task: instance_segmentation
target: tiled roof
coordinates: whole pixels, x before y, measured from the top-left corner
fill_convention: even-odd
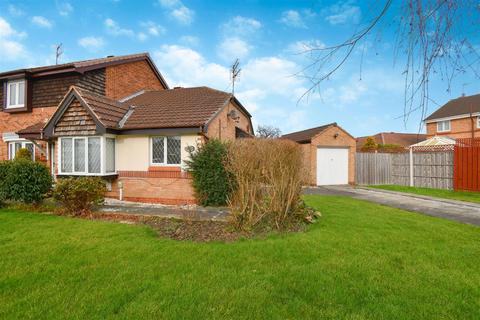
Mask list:
[[[426,139],[426,134],[406,133],[384,132],[382,133],[378,133],[374,135],[370,136],[358,137],[356,139],[357,149],[363,147],[367,138],[370,137],[374,138],[375,142],[378,144],[385,144],[396,145],[400,146],[407,147],[414,144]]]
[[[148,91],[123,102],[134,107],[133,113],[129,116],[122,129],[138,129],[161,128],[194,127],[199,127],[204,125],[233,98],[231,94],[206,87],[196,87],[194,88],[177,88],[168,90],[154,91]]]
[[[291,133],[283,135],[282,138],[291,140],[300,143],[307,143],[311,141],[311,138],[332,126],[337,126],[337,123],[331,123],[325,125],[305,130]]]
[[[95,114],[98,120],[107,128],[117,128],[120,121],[122,119],[129,109],[129,104],[121,103],[103,96],[95,94],[85,90],[75,87],[75,89],[81,97]]]
[[[473,113],[480,113],[480,94],[475,95],[459,97],[448,102],[430,115],[424,120],[431,120],[449,117],[468,114]]]
[[[160,81],[163,83],[164,87],[168,88],[166,81],[156,68],[148,53],[138,53],[136,54],[118,56],[110,56],[103,58],[79,61],[62,64],[29,68],[13,70],[0,73],[0,78],[7,78],[11,76],[26,73],[35,76],[43,76],[53,74],[72,72],[78,72],[82,73],[86,71],[107,67],[107,66],[143,60],[146,60],[151,66]]]
[[[17,134],[40,134],[45,124],[45,122],[39,122],[22,129],[17,132]]]

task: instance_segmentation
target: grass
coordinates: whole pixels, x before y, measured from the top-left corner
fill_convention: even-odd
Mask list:
[[[304,233],[272,236],[266,239],[246,240],[233,243],[194,243],[160,239],[152,229],[143,226],[84,220],[16,211],[0,211],[0,319],[35,319],[175,318],[194,319],[470,319],[480,319],[480,228],[416,214],[348,198],[328,196],[306,196],[307,202],[321,210],[323,218]]]
[[[471,202],[480,203],[480,192],[456,191],[439,189],[425,188],[414,187],[394,185],[378,185],[374,186],[370,186],[368,187],[386,190],[402,192],[428,196],[447,199],[457,200]]]

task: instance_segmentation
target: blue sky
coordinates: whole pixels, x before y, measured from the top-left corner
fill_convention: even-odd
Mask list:
[[[403,117],[404,83],[400,58],[395,66],[393,53],[395,29],[387,23],[400,12],[394,6],[378,33],[367,40],[342,69],[322,85],[320,92],[299,101],[299,97],[309,88],[309,83],[295,75],[309,62],[309,57],[298,53],[308,45],[332,45],[352,34],[359,24],[371,17],[372,13],[367,1],[209,1],[167,0],[133,1],[122,0],[86,1],[0,1],[0,71],[24,67],[51,64],[55,61],[54,47],[56,43],[63,43],[64,52],[61,62],[148,51],[171,86],[190,86],[207,85],[221,90],[230,91],[228,67],[236,58],[240,59],[242,71],[235,91],[240,100],[254,115],[254,123],[277,126],[285,133],[336,121],[355,136],[374,134],[381,131],[418,132],[421,114],[414,113],[405,125]],[[445,83],[432,79],[431,98],[441,104],[461,95],[463,90],[467,95],[476,93],[476,83],[468,74],[454,82],[452,90],[447,92]],[[431,103],[429,112],[435,111],[436,105]]]

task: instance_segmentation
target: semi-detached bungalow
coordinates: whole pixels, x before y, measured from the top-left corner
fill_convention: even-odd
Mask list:
[[[27,145],[36,152],[35,160],[47,160],[53,174],[58,178],[70,176],[101,176],[106,180],[109,191],[107,196],[124,200],[172,204],[190,204],[195,202],[190,176],[185,169],[185,162],[191,152],[208,139],[215,138],[227,140],[251,136],[253,132],[250,114],[232,94],[205,87],[169,89],[147,54],[140,54],[132,61],[130,56],[93,60],[88,63],[96,71],[103,69],[103,76],[98,77],[99,86],[81,84],[87,71],[72,73],[80,79],[68,87],[58,104],[45,121],[37,116],[35,122],[13,132],[9,131],[8,122],[3,129],[3,142],[7,144],[9,158],[14,157],[15,150]],[[24,91],[23,101],[35,99],[35,77],[6,80],[6,96],[14,96],[18,90]],[[147,63],[140,73],[131,72],[126,79],[123,73],[118,77],[108,77],[110,67],[123,66],[137,62]],[[11,123],[10,128],[18,127],[18,116],[26,117],[35,107],[22,105],[20,113],[9,113],[15,108],[7,103],[3,107],[10,115],[5,119]],[[147,85],[142,88],[130,85],[138,80],[155,77],[162,80],[153,86],[144,81]],[[17,81],[25,81],[28,90],[17,87]],[[116,95],[105,88],[116,87]],[[50,81],[55,80],[59,75],[50,75]],[[120,63],[108,65],[112,60]],[[118,89],[127,95],[120,95]],[[38,153],[45,155],[38,158]]]

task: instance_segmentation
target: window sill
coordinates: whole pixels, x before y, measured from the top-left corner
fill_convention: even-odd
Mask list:
[[[148,168],[149,173],[150,172],[157,172],[161,171],[176,172],[180,172],[181,170],[181,166],[179,165],[153,165]]]
[[[57,173],[56,176],[59,177],[113,177],[118,176],[118,173],[114,173],[98,174],[93,174],[69,173]]]
[[[30,112],[30,109],[26,106],[22,106],[24,107],[15,107],[3,108],[3,112],[8,113],[17,113],[26,112]]]

